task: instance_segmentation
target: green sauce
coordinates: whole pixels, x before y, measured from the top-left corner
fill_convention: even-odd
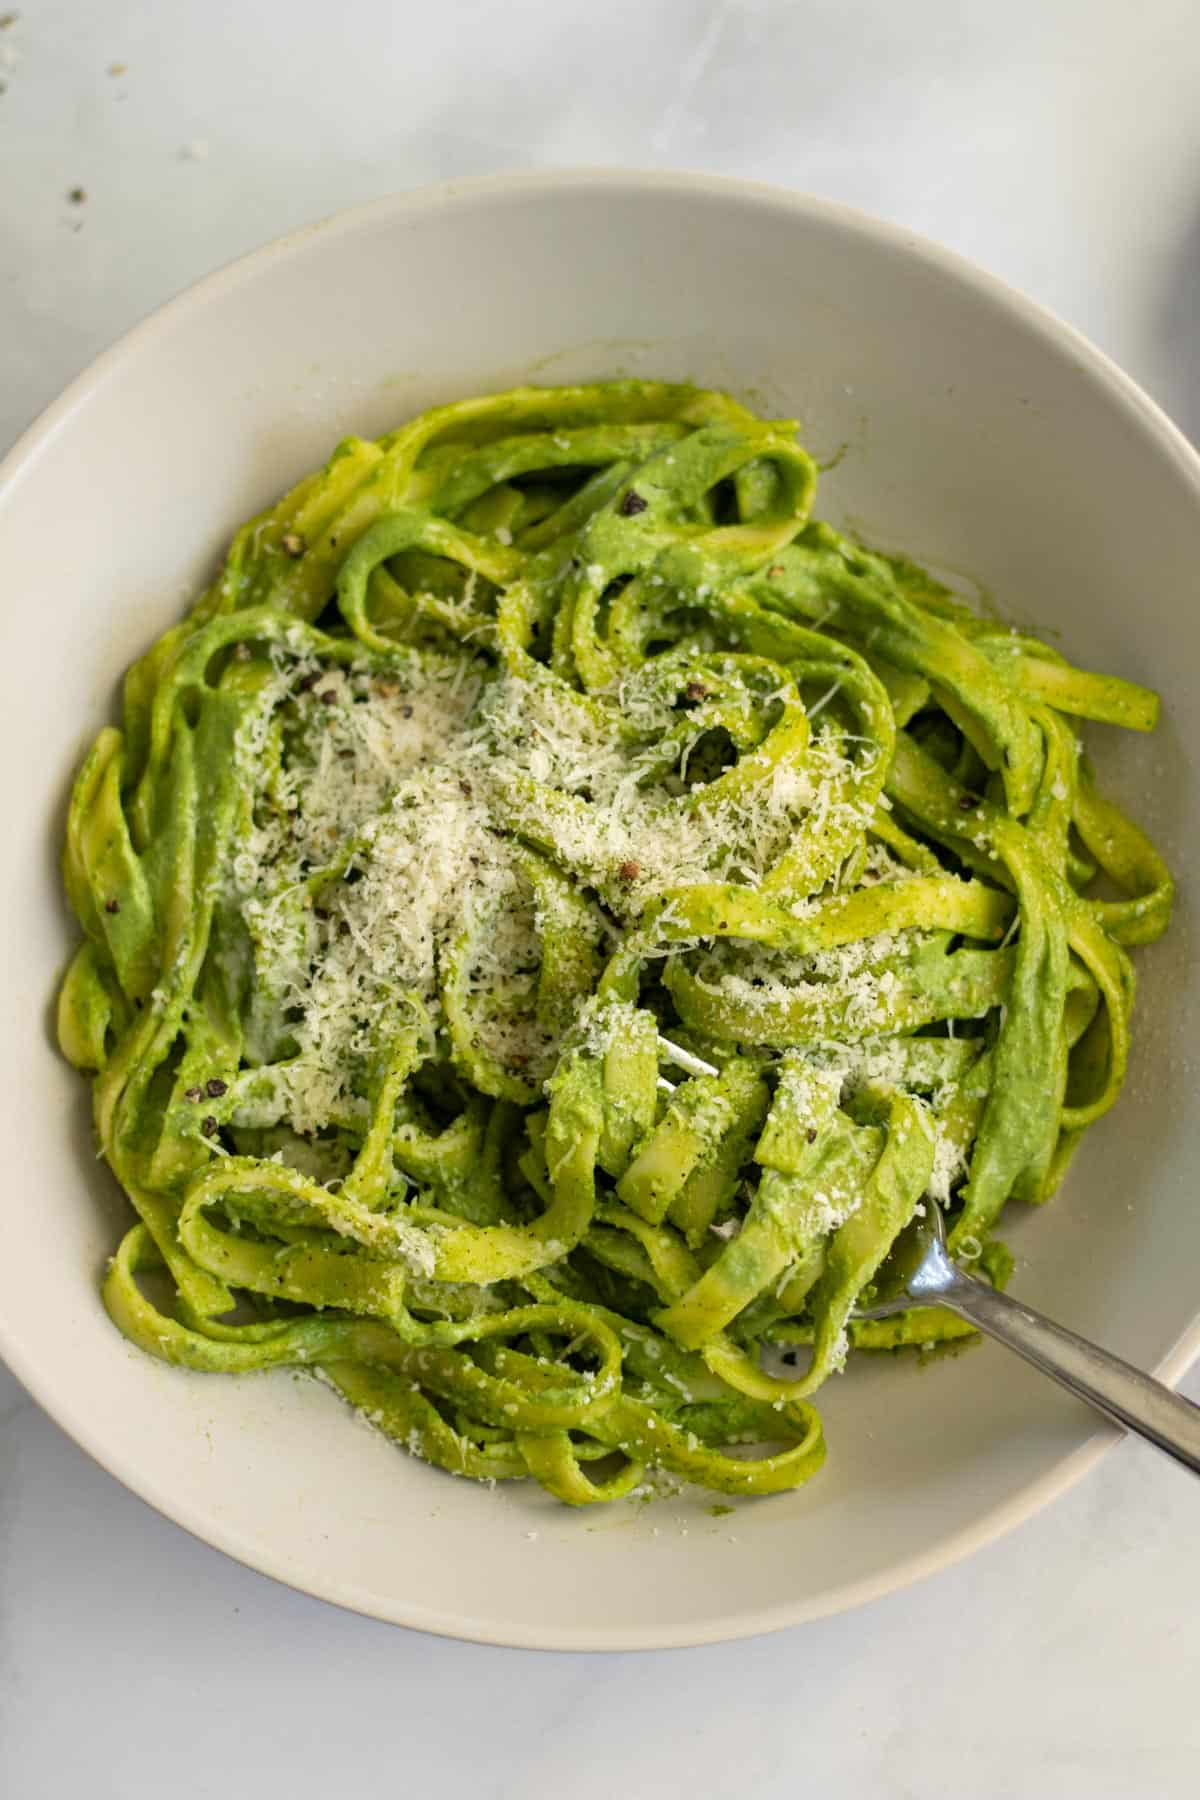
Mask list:
[[[449,1471],[485,1481],[531,1476],[571,1505],[621,1497],[655,1470],[732,1495],[780,1492],[812,1477],[825,1453],[812,1393],[853,1352],[947,1343],[966,1328],[935,1309],[868,1324],[852,1316],[915,1208],[943,1205],[957,1255],[1001,1284],[1011,1263],[990,1232],[1007,1201],[1049,1198],[1083,1133],[1117,1098],[1128,1057],[1133,947],[1160,936],[1172,911],[1171,878],[1148,838],[1099,792],[1075,735],[1079,718],[1150,730],[1156,697],[975,615],[914,564],[874,553],[809,518],[816,472],[789,423],[759,419],[722,393],[631,381],[481,397],[427,413],[374,444],[355,439],[236,537],[214,586],[126,675],[123,726],[102,732],[78,776],[68,820],[65,884],[84,934],[59,999],[62,1050],[93,1077],[99,1143],[138,1214],[103,1283],[114,1322],[148,1353],[199,1370],[316,1369],[398,1444]],[[176,1300],[160,1311],[138,1278],[166,1269]]]

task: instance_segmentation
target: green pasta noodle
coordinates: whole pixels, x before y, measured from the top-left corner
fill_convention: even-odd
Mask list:
[[[166,1362],[219,1374],[309,1368],[414,1456],[476,1481],[531,1478],[571,1506],[617,1500],[657,1473],[735,1495],[778,1493],[809,1480],[826,1454],[813,1393],[850,1355],[953,1340],[966,1328],[937,1308],[860,1321],[896,1238],[923,1207],[943,1208],[956,1254],[999,1283],[1011,1264],[993,1231],[1006,1204],[1048,1199],[1083,1134],[1116,1100],[1129,1056],[1133,948],[1160,937],[1172,914],[1172,877],[1149,839],[1102,792],[1076,737],[1078,719],[1149,731],[1157,698],[1128,681],[1075,669],[1047,645],[976,616],[923,571],[809,519],[817,475],[792,422],[759,419],[727,394],[633,381],[483,396],[430,411],[373,444],[355,439],[237,535],[213,587],[126,675],[123,725],[103,730],[77,776],[68,819],[63,878],[83,935],[60,989],[62,1052],[93,1079],[98,1144],[137,1213],[104,1278],[105,1306],[130,1340]]]

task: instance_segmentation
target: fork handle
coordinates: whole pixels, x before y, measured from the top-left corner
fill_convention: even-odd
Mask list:
[[[939,1291],[936,1301],[1011,1349],[1120,1426],[1140,1436],[1190,1470],[1200,1475],[1200,1407],[1171,1391],[1164,1384],[1019,1301],[955,1270],[955,1278]]]

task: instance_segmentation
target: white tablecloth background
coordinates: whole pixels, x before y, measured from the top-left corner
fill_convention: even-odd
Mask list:
[[[1200,17],[1192,0],[877,0],[516,0],[412,5],[406,0],[28,0],[0,45],[0,449],[116,334],[199,274],[277,234],[359,200],[444,177],[522,166],[600,163],[701,168],[773,180],[848,201],[943,239],[1048,304],[1114,354],[1194,436],[1200,436]],[[1200,1788],[1200,1489],[1151,1451],[1125,1444],[1066,1499],[969,1563],[864,1610],[767,1640],[681,1653],[608,1658],[529,1655],[437,1641],[342,1614],[238,1568],[152,1513],[77,1451],[0,1367],[0,1794],[26,1800],[274,1795],[421,1794],[514,1800],[857,1794],[986,1800],[1184,1800]]]

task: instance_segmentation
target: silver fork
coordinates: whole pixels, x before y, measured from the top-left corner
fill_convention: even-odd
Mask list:
[[[1192,1471],[1200,1475],[1200,1408],[1142,1371],[1008,1295],[965,1273],[953,1260],[946,1245],[941,1207],[927,1196],[921,1217],[914,1219],[898,1239],[881,1273],[890,1292],[873,1306],[853,1311],[856,1320],[885,1320],[917,1304],[942,1306],[1009,1348],[1123,1428],[1130,1430]],[[718,1073],[712,1065],[660,1036],[661,1059],[693,1075]],[[673,1084],[660,1076],[660,1085],[673,1091]]]

